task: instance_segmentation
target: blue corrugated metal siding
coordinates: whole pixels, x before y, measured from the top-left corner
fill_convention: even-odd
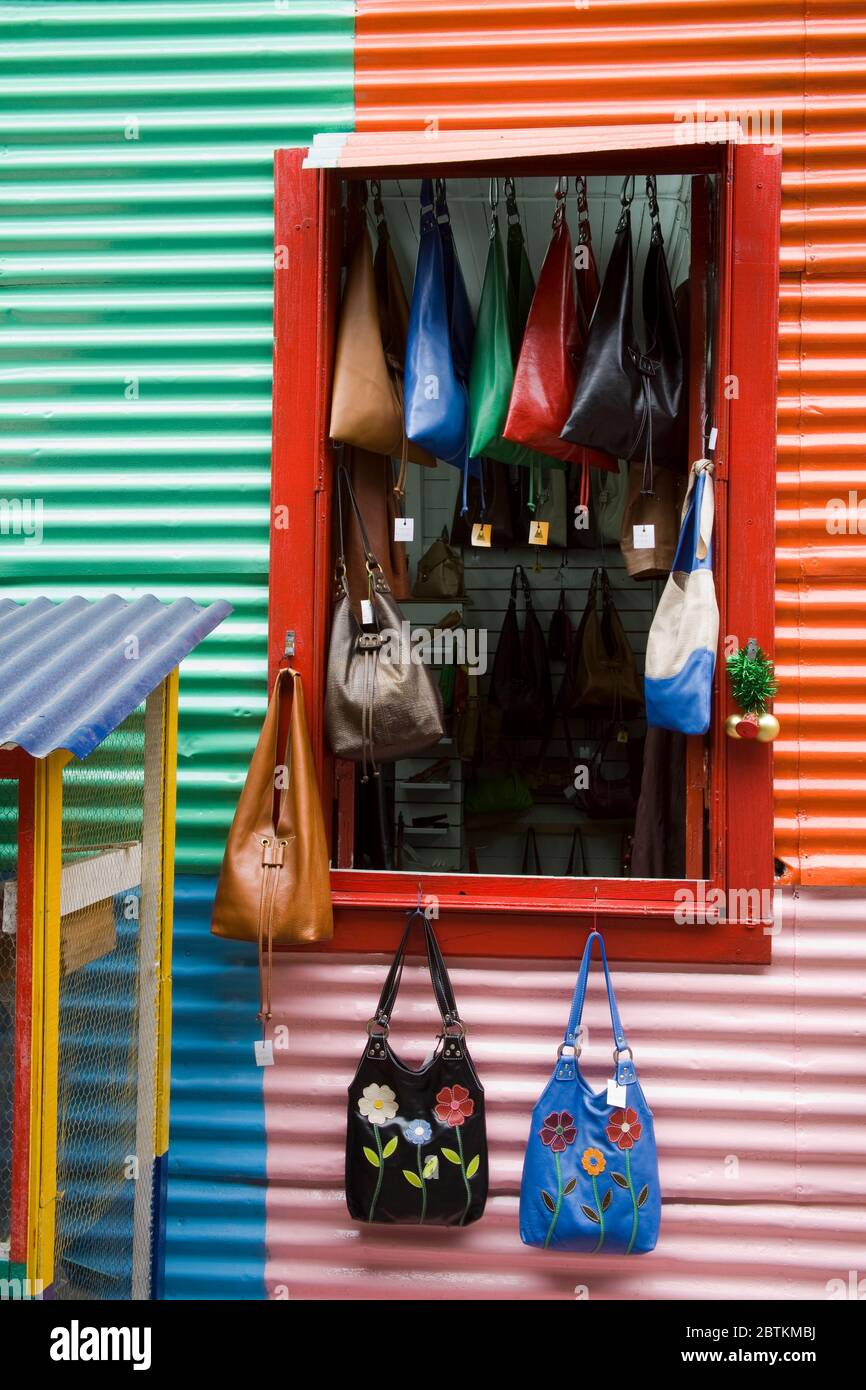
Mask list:
[[[41,504],[24,517],[27,529],[3,525],[0,583],[11,597],[155,593],[164,602],[184,593],[202,604],[225,597],[235,613],[184,665],[180,696],[178,868],[214,872],[265,705],[268,505],[272,334],[273,148],[308,141],[315,131],[349,129],[353,123],[353,4],[348,0],[180,0],[176,3],[72,3],[5,6],[0,20],[0,500]]]
[[[0,597],[0,668],[4,674],[0,692],[0,744],[15,744],[40,758],[62,747],[83,759],[134,710],[231,611],[226,602],[216,602],[201,610],[187,598],[165,606],[152,596],[144,596],[130,603],[113,594],[90,604],[77,596],[56,604],[43,597],[22,605]]]
[[[209,931],[215,879],[186,876],[176,884],[173,983],[172,1097],[166,1243],[165,1296],[171,1299],[257,1300],[265,1297],[266,1144],[262,1069],[255,1064],[254,1041],[262,1034],[256,1021],[258,978],[255,946],[213,938]]]

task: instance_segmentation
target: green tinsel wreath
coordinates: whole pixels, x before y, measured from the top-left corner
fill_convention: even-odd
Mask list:
[[[734,699],[744,714],[764,714],[768,703],[777,692],[774,665],[756,643],[751,642],[726,659],[726,666]]]

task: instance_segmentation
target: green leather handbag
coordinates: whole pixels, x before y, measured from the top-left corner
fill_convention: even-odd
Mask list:
[[[476,325],[469,379],[470,457],[485,455],[507,464],[564,468],[564,463],[502,438],[501,433],[506,418],[514,380],[511,321],[505,263],[496,208],[499,193],[491,195],[491,227],[487,259]]]

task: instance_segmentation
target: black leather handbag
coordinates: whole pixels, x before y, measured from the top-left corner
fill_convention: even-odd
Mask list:
[[[349,1090],[345,1182],[348,1211],[353,1219],[365,1222],[462,1226],[477,1220],[483,1213],[488,1189],[488,1164],[483,1091],[466,1048],[465,1028],[459,1017],[448,973],[431,923],[420,908],[411,912],[382,990],[374,1017],[367,1023],[368,1040]],[[442,1030],[433,1056],[418,1069],[410,1068],[395,1055],[389,1041],[390,1020],[399,987],[411,930],[416,922],[423,928],[433,990],[442,1019]]]
[[[646,352],[642,352],[633,331],[634,280],[631,223],[634,175],[624,179],[621,195],[622,210],[601,291],[593,314],[571,411],[560,437],[567,442],[595,447],[621,458],[644,462],[643,492],[651,492],[653,462],[677,462],[684,397],[683,356],[673,296],[665,254],[658,209],[655,175],[645,179],[652,231],[643,280],[643,313],[647,338]]]
[[[538,618],[533,608],[530,586],[524,568],[518,564],[513,571],[509,602],[499,639],[490,678],[489,703],[502,713],[501,731],[506,735],[518,737],[544,737],[548,734],[553,708],[552,686],[546,641]],[[522,585],[525,603],[524,631],[521,637],[516,611],[518,578]]]

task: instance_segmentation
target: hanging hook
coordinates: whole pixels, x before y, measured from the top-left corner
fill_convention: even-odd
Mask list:
[[[499,178],[494,176],[489,179],[489,206],[494,213],[499,203]]]
[[[555,189],[555,208],[552,225],[554,229],[559,227],[564,219],[569,180],[567,176],[558,176]]]
[[[635,186],[635,174],[626,176],[623,182],[620,199],[622,208],[626,208],[633,202]],[[630,191],[628,191],[630,184]]]

